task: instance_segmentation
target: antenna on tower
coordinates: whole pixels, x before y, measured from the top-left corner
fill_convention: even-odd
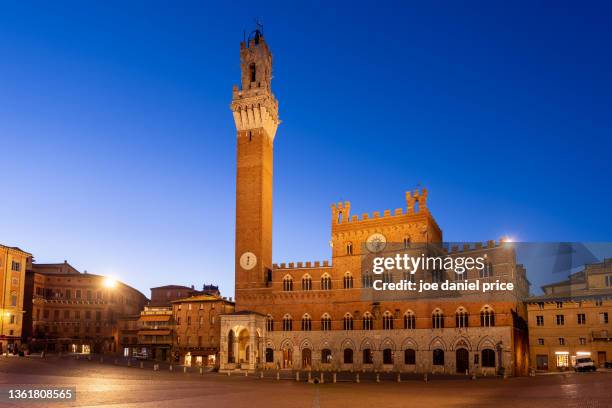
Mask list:
[[[261,19],[257,18],[255,20],[256,30],[258,30],[263,36],[263,25],[260,20]]]

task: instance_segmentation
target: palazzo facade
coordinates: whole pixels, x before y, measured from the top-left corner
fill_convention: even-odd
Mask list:
[[[337,203],[331,206],[331,261],[276,264],[272,262],[272,213],[273,147],[278,124],[278,102],[271,90],[272,55],[261,31],[255,30],[240,46],[242,79],[240,87],[234,86],[231,108],[237,130],[236,248],[235,259],[235,313],[221,315],[220,371],[270,369],[309,369],[432,372],[463,374],[467,372],[524,375],[529,367],[524,299],[528,296],[529,286],[524,268],[517,263],[514,248],[504,241],[443,246],[443,234],[428,207],[428,192],[424,189],[405,193],[406,207],[353,216],[350,202]],[[452,257],[486,257],[486,269],[468,270],[460,281],[513,282],[514,290],[487,294],[450,292],[445,297],[409,295],[374,291],[373,281],[398,282],[403,279],[432,282],[457,279],[455,274],[444,271],[419,271],[412,276],[396,271],[374,276],[365,262],[373,245],[382,245],[400,252],[413,254],[430,253]]]

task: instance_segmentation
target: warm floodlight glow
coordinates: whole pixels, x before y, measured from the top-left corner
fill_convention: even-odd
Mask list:
[[[116,287],[117,283],[118,282],[114,279],[110,277],[106,277],[104,280],[103,285],[107,288],[112,288]]]

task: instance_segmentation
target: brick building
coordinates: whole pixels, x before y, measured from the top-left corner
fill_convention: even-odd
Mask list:
[[[21,346],[21,340],[25,314],[24,305],[25,281],[25,275],[27,267],[31,263],[32,255],[18,248],[0,245],[0,350],[0,354],[7,352],[15,352],[19,350]]]
[[[529,286],[524,268],[518,264],[512,244],[490,242],[454,248],[442,247],[443,234],[428,206],[428,193],[425,189],[406,193],[406,207],[359,216],[350,214],[350,202],[334,204],[331,213],[331,261],[272,264],[272,211],[273,149],[278,123],[278,102],[271,90],[272,56],[262,33],[256,29],[240,47],[242,79],[240,88],[234,87],[231,107],[237,131],[236,231],[235,274],[236,313],[222,316],[221,331],[221,370],[253,370],[262,367],[384,370],[398,370],[410,372],[439,372],[464,374],[467,370],[481,372],[525,374],[528,368],[525,298],[528,294]],[[488,263],[485,271],[468,271],[464,279],[487,281],[501,280],[514,283],[514,290],[489,296],[453,294],[445,298],[401,298],[380,296],[371,289],[374,276],[362,265],[371,247],[395,247],[413,253],[423,251],[455,257],[486,256]],[[431,282],[453,277],[439,271],[418,272],[414,279]],[[384,279],[395,282],[407,277],[391,272]]]
[[[57,264],[32,264],[26,275],[28,282],[27,286],[31,288],[32,300],[26,307],[26,315],[32,316],[24,335],[32,351],[45,350],[50,352],[109,353],[117,353],[119,346],[119,339],[117,322],[120,317],[137,314],[141,311],[148,300],[141,292],[125,284],[103,276],[80,272],[65,261]]]
[[[172,304],[175,327],[175,333],[173,347],[173,353],[180,363],[189,366],[203,366],[214,367],[218,366],[220,339],[220,315],[234,312],[234,303],[217,295],[207,294],[202,294],[183,299],[173,301]]]
[[[573,274],[563,281],[543,286],[544,295],[529,298],[527,304],[529,319],[529,337],[531,365],[538,370],[550,371],[571,369],[578,357],[591,357],[598,367],[603,367],[606,362],[612,361],[612,331],[610,320],[612,313],[612,259],[606,259],[600,263],[586,265],[584,270]]]

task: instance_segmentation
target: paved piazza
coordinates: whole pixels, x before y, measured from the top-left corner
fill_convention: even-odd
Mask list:
[[[0,358],[0,388],[6,389],[11,385],[45,384],[51,386],[75,386],[77,390],[77,401],[58,403],[0,403],[0,407],[61,406],[90,407],[255,407],[458,407],[609,407],[612,396],[612,372],[556,374],[506,379],[488,378],[474,380],[458,377],[432,377],[426,384],[422,379],[408,378],[399,383],[393,381],[393,376],[383,377],[382,383],[376,383],[373,377],[363,378],[359,384],[347,381],[350,376],[337,383],[311,384],[289,380],[290,373],[285,374],[286,379],[276,380],[276,374],[271,372],[263,379],[239,376],[228,376],[212,373],[201,375],[195,371],[184,374],[181,370],[170,372],[166,366],[156,373],[147,363],[143,369],[100,362],[51,357],[46,359],[28,358]],[[327,372],[327,380],[332,378]]]

